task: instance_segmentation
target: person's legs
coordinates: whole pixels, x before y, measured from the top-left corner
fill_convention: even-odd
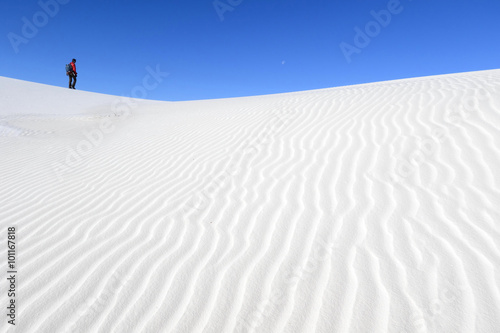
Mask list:
[[[76,79],[76,75],[75,77],[74,73],[70,73],[69,76],[69,88],[71,89],[75,89]]]

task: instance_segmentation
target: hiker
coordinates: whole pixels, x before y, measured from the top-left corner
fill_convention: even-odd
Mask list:
[[[67,68],[67,74],[69,77],[69,88],[71,89],[75,89],[75,85],[77,80],[76,63],[76,59],[72,59],[72,61]]]

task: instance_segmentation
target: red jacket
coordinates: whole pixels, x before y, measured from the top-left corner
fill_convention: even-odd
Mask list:
[[[76,70],[76,66],[74,62],[69,63],[71,64],[72,68],[74,73],[77,74]]]

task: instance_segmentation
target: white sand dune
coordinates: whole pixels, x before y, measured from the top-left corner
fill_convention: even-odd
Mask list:
[[[5,241],[8,227],[16,227],[17,310],[15,328],[4,314],[0,324],[0,332],[500,332],[500,69],[266,96],[186,102],[158,102],[120,98],[0,78],[0,230]],[[7,314],[7,284],[5,277],[0,286],[1,306]],[[7,255],[1,255],[0,267],[7,272]]]

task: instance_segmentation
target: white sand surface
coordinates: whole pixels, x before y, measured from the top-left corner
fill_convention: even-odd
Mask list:
[[[70,90],[0,77],[0,260],[1,332],[325,332],[500,332],[500,69],[384,82],[286,94],[186,102],[155,102]],[[16,228],[16,313],[15,326],[8,324],[7,228]]]

